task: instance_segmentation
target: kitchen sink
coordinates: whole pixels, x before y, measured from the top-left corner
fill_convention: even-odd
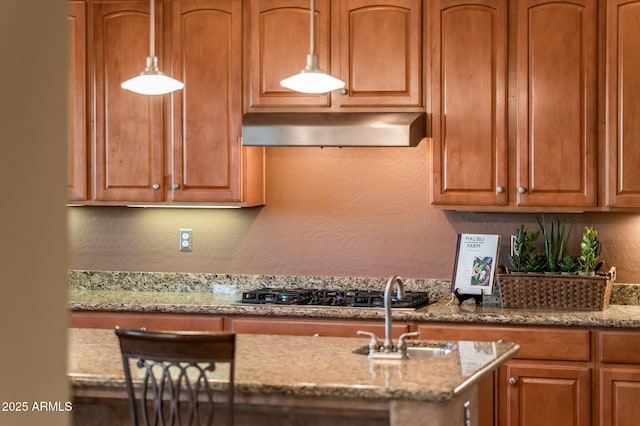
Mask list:
[[[410,340],[407,343],[407,355],[409,359],[416,358],[423,359],[449,355],[458,348],[456,344],[449,342],[416,341]],[[356,354],[368,355],[370,350],[368,345],[357,348],[357,349],[352,352]]]

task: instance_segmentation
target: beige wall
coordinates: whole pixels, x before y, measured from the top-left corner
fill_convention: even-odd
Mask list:
[[[267,148],[267,206],[240,210],[89,208],[69,208],[71,259],[71,268],[117,270],[355,276],[389,276],[396,273],[413,278],[451,278],[457,233],[497,233],[503,236],[502,261],[508,252],[508,237],[522,222],[537,230],[535,215],[446,212],[429,206],[428,177],[428,142],[424,141],[416,148]],[[572,249],[577,250],[579,233],[585,224],[596,226],[603,244],[603,257],[618,268],[618,282],[640,282],[640,214],[600,214],[571,214],[575,221]],[[190,253],[178,252],[178,231],[181,227],[193,229],[194,250]]]
[[[0,156],[0,180],[3,184],[1,207],[2,227],[0,242],[0,335],[1,339],[0,362],[0,425],[23,426],[56,426],[68,424],[69,416],[66,412],[33,410],[42,401],[54,404],[69,401],[66,371],[67,281],[66,218],[66,113],[67,71],[66,24],[67,0],[3,0],[0,9],[0,133],[2,152]],[[20,403],[17,407],[9,403]]]

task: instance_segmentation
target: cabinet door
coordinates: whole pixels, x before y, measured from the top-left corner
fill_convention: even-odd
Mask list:
[[[74,328],[87,328],[110,329],[118,328],[141,329],[160,331],[224,331],[224,318],[220,317],[203,315],[173,314],[157,314],[117,312],[71,312],[70,326]]]
[[[616,0],[609,0],[605,3],[607,8],[606,29],[606,109],[606,136],[607,140],[606,171],[607,180],[606,191],[606,205],[616,207],[640,207],[640,172],[638,168],[640,161],[640,104],[640,39],[640,1]]]
[[[568,425],[581,426],[590,426],[590,367],[584,367],[560,364],[554,365],[512,361],[500,370],[501,408],[501,415],[506,425],[519,426],[564,426]]]
[[[242,5],[240,0],[189,0],[172,2],[172,40],[173,76],[186,84],[184,89],[173,94],[173,151],[171,193],[170,199],[174,201],[239,201],[241,197],[241,146],[239,136],[241,123],[242,27]]]
[[[121,82],[137,75],[144,69],[146,59],[149,54],[149,2],[145,0],[99,1],[94,2],[93,13],[94,32],[93,37],[95,99],[94,186],[94,199],[102,201],[161,201],[163,197],[163,152],[164,148],[163,133],[164,127],[162,109],[163,96],[147,96],[134,93],[121,88]],[[162,38],[162,6],[158,3],[156,7],[156,55],[162,65],[162,51],[160,42]]]
[[[267,107],[328,107],[332,104],[330,94],[318,95],[311,95],[294,92],[282,87],[279,81],[301,71],[306,66],[306,58],[310,51],[310,2],[306,0],[253,0],[247,3],[249,21],[248,32],[249,50],[248,106],[249,110]],[[315,51],[319,58],[319,67],[326,72],[330,72],[330,0],[315,0]]]
[[[596,164],[596,113],[597,25],[595,0],[558,1],[554,0],[523,0],[517,2],[517,101],[518,105],[517,124],[517,152],[518,160],[517,183],[517,204],[524,206],[596,206],[597,171]]]
[[[347,95],[335,94],[340,97],[339,105],[343,107],[354,106],[422,106],[422,53],[422,9],[420,0],[341,0],[333,3],[332,31],[334,38],[334,45],[338,52],[339,61],[332,61],[334,75],[338,75],[346,83]]]
[[[600,375],[600,387],[601,391],[600,402],[600,426],[629,426],[636,425],[640,416],[640,378],[640,368],[602,368]]]
[[[462,0],[437,0],[432,2],[429,13],[431,102],[432,118],[432,131],[431,158],[432,164],[431,187],[431,200],[432,204],[487,205],[504,205],[508,203],[507,178],[508,172],[506,119],[507,73],[507,0],[466,1]]]
[[[86,103],[86,8],[84,1],[69,1],[68,25],[69,59],[69,120],[68,127],[69,131],[68,150],[68,201],[74,201],[87,200],[87,136]]]

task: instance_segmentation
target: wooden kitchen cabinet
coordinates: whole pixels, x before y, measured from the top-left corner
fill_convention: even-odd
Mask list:
[[[431,201],[436,205],[455,205],[459,208],[484,206],[508,209],[533,207],[588,208],[597,206],[597,44],[597,4],[595,0],[564,1],[538,0],[509,1],[496,0],[478,2],[441,0],[433,3],[428,32],[431,40],[430,72],[433,121]],[[456,31],[460,26],[472,31]]]
[[[633,368],[613,367],[600,368],[600,416],[598,425],[603,426],[632,426],[637,424],[640,417],[640,406],[637,401],[640,401],[640,367],[637,366]]]
[[[242,0],[189,0],[171,2],[171,62],[174,77],[185,83],[185,88],[172,96],[173,126],[170,201],[199,202],[217,201],[224,202],[244,202],[250,205],[264,204],[262,179],[263,167],[263,147],[242,147],[240,136],[242,108]]]
[[[185,314],[145,313],[115,312],[75,311],[71,313],[70,323],[70,327],[77,328],[91,328],[110,329],[121,328],[155,330],[156,331],[207,331],[216,332],[225,330],[225,321],[224,317],[207,315]]]
[[[432,116],[431,171],[431,200],[432,204],[475,205],[504,205],[508,204],[507,111],[507,0],[472,1],[464,0],[436,0],[430,2],[428,11],[431,91],[430,96]]]
[[[68,160],[68,201],[83,201],[87,199],[87,157],[86,74],[86,30],[87,24],[86,13],[86,2],[73,0],[69,2],[69,12],[67,21],[68,27],[69,60],[68,64],[69,74],[69,111],[68,115],[69,119]]]
[[[93,162],[89,168],[93,188],[87,205],[169,204],[174,205],[221,205],[250,206],[264,204],[264,149],[260,147],[243,147],[240,138],[242,103],[242,0],[156,1],[155,50],[162,70],[185,83],[184,90],[161,96],[145,96],[123,90],[119,84],[141,72],[149,52],[149,2],[144,0],[89,0],[92,12],[91,43],[90,49],[95,90],[92,94],[95,106],[94,140],[92,146]]]
[[[598,397],[599,411],[598,426],[629,426],[637,424],[640,413],[640,367],[640,333],[636,330],[604,330],[597,333],[599,372],[599,393]]]
[[[346,91],[315,95],[297,93],[281,87],[280,81],[304,68],[310,48],[309,5],[308,0],[255,0],[247,3],[249,54],[246,106],[250,112],[271,108],[279,111],[284,108],[338,111],[348,108],[411,108],[418,110],[422,105],[422,2],[418,0],[321,0],[316,1],[315,48],[320,68],[346,82]]]
[[[548,0],[517,1],[516,73],[517,77],[517,196],[516,203],[520,206],[589,207],[597,205],[597,131],[596,127],[597,93],[597,0],[560,1]]]
[[[93,178],[93,201],[143,202],[163,202],[165,189],[164,176],[164,136],[165,118],[163,114],[164,96],[144,96],[122,89],[120,83],[139,74],[145,66],[145,59],[149,54],[149,2],[144,0],[102,1],[96,0],[93,4],[93,31],[91,39],[93,51],[95,113],[92,174]],[[164,54],[162,36],[164,27],[162,21],[163,9],[158,3],[155,26],[156,32],[155,49],[162,69]]]
[[[487,378],[480,384],[485,391],[480,394],[479,415],[483,426],[497,425],[504,426],[531,425],[591,425],[591,377],[593,369],[592,354],[592,333],[589,329],[576,328],[453,324],[437,323],[420,323],[415,326],[420,333],[420,339],[447,341],[505,341],[518,343],[521,350],[492,377]],[[561,406],[563,412],[550,420],[540,414],[540,406],[550,413],[556,413],[554,407]]]
[[[357,331],[361,330],[375,333],[379,338],[384,339],[385,335],[384,321],[335,320],[302,319],[284,318],[268,318],[252,316],[229,316],[228,321],[229,330],[237,333],[256,334],[291,335],[304,336],[358,337]],[[397,339],[400,335],[409,331],[409,325],[401,323],[393,323],[392,328],[393,337]]]
[[[605,69],[606,79],[606,112],[605,116],[606,160],[605,169],[606,173],[605,204],[611,207],[640,207],[640,173],[637,166],[640,162],[640,147],[637,142],[640,137],[640,106],[637,101],[640,97],[640,60],[637,53],[640,48],[640,30],[638,24],[640,17],[640,1],[618,0],[607,0],[606,5]]]
[[[500,424],[508,425],[549,426],[564,426],[568,425],[583,426],[591,426],[590,410],[591,368],[587,366],[576,366],[564,363],[556,363],[548,365],[535,362],[512,361],[499,369],[499,387],[501,414]]]

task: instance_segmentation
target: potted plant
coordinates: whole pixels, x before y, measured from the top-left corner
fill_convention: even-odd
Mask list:
[[[576,273],[580,267],[578,260],[578,256],[574,255],[568,255],[564,257],[559,265],[561,274],[568,275],[572,275]]]
[[[597,231],[591,227],[584,226],[581,244],[581,253],[578,259],[579,267],[578,275],[594,275],[599,262],[598,262],[601,250],[601,244],[597,237]]]
[[[561,223],[558,217],[555,221],[551,220],[549,228],[547,225],[544,214],[542,214],[537,220],[543,236],[544,248],[544,252],[546,259],[546,265],[544,268],[545,272],[556,273],[560,272],[560,265],[563,260],[563,255],[566,243],[572,231],[573,223],[570,224],[568,230],[566,220]]]
[[[539,232],[532,232],[522,224],[521,225],[513,238],[513,254],[508,255],[508,259],[514,269],[515,272],[523,272],[527,271],[527,265],[531,266],[530,258],[535,254],[534,242],[538,239]],[[534,259],[534,264],[538,263],[538,259]]]
[[[536,273],[543,272],[547,264],[546,257],[544,253],[534,252],[527,258],[524,267],[525,271],[531,273]]]

